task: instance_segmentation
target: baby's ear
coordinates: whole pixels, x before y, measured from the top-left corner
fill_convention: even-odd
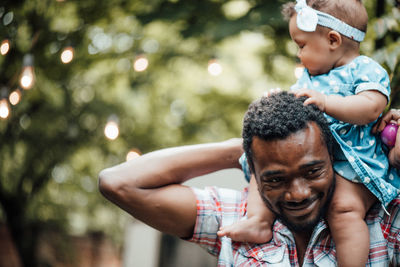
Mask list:
[[[341,46],[342,42],[342,38],[341,34],[336,31],[332,30],[328,33],[329,44],[331,48],[331,49],[335,49]]]

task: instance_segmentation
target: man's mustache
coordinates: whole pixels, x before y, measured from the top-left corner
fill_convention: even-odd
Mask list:
[[[305,199],[299,202],[295,201],[286,201],[282,202],[283,206],[287,207],[288,208],[295,208],[305,206],[307,206],[319,198],[322,197],[321,194],[319,194],[309,198]]]

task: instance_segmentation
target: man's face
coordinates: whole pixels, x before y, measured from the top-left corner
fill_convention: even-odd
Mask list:
[[[252,146],[254,167],[259,190],[262,198],[268,207],[292,230],[296,232],[312,230],[326,208],[334,189],[334,175],[330,156],[327,149],[326,145],[322,139],[320,129],[313,121],[306,129],[293,134],[283,140],[265,141],[257,137],[253,138]]]

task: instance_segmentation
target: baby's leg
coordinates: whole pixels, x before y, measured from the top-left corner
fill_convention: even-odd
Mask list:
[[[272,238],[272,226],[275,216],[266,206],[262,200],[260,195],[258,191],[257,184],[253,175],[252,176],[250,182],[248,199],[247,208],[247,219],[240,221],[228,226],[221,227],[218,233],[217,233],[219,237],[225,236],[229,237],[234,241],[258,243],[264,243],[268,241]]]
[[[376,200],[375,196],[362,184],[352,183],[336,173],[336,188],[328,212],[328,221],[331,231],[332,236],[335,242],[336,246],[337,259],[339,267],[365,266],[368,260],[369,248],[369,233],[368,228],[364,220],[366,213]]]

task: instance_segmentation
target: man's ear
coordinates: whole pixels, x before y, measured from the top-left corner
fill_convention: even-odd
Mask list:
[[[336,31],[332,30],[330,32],[329,30],[328,37],[329,45],[332,50],[334,50],[340,47],[342,43],[342,38],[341,34]]]

